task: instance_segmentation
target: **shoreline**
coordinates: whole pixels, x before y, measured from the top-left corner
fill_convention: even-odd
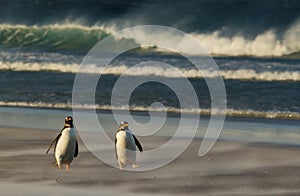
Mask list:
[[[229,141],[268,143],[291,145],[296,146],[300,144],[300,136],[299,129],[300,121],[283,120],[273,119],[241,118],[226,117],[224,123],[219,139]],[[63,125],[63,120],[66,116],[73,115],[71,110],[42,109],[30,108],[9,107],[3,108],[0,107],[0,126],[6,127],[45,130],[60,130]],[[97,113],[99,122],[105,130],[109,130],[107,133],[112,135],[118,124],[110,111]],[[168,116],[167,120],[161,130],[155,133],[155,135],[164,136],[173,136],[178,126],[178,117]],[[195,138],[203,138],[207,128],[210,118],[201,116],[198,122],[193,122],[198,118],[194,119],[189,117],[180,119],[183,120],[188,120],[192,123],[199,123]],[[138,123],[147,123],[150,119],[147,112],[143,115],[139,115],[142,113],[130,113]],[[91,123],[90,120],[92,113],[82,113],[84,122]],[[124,113],[117,113],[122,115],[124,120],[128,119]],[[132,126],[133,132],[142,130],[136,130]],[[159,117],[160,114],[155,114],[153,115]],[[142,134],[147,134],[147,132],[142,133],[138,132]],[[190,135],[185,135],[186,137],[190,137]]]
[[[259,116],[242,116],[228,115],[229,114],[225,115],[225,120],[228,121],[237,121],[254,122],[258,122],[275,123],[273,124],[282,123],[300,125],[300,119],[290,118],[267,118]],[[66,112],[70,113],[74,110],[71,108],[57,108],[41,107],[19,106],[9,106],[1,105],[0,108],[6,108],[10,110],[14,110],[16,111],[20,109],[23,110],[40,110],[51,111]],[[147,111],[130,110],[131,115],[144,116],[149,116],[149,112]],[[97,114],[112,114],[112,110],[106,109],[96,109]],[[180,118],[181,114],[179,113],[174,112],[170,111],[172,112],[168,112],[168,117],[176,118]],[[210,114],[206,113],[201,113],[200,115],[203,120],[204,119],[210,119]],[[85,112],[89,113],[91,109],[77,108],[76,107],[76,111]],[[186,116],[190,116],[192,119],[195,115],[199,115],[200,114],[193,114],[185,113]],[[126,112],[127,111],[121,110],[113,110],[116,112],[121,114]],[[156,111],[151,111],[153,114],[160,115],[161,113],[162,112]]]

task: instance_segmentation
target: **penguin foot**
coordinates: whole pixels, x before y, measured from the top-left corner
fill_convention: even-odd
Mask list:
[[[138,168],[139,166],[139,165],[135,163],[131,165],[133,169],[134,168]]]
[[[70,164],[66,164],[66,171],[69,171],[70,167]]]
[[[53,163],[53,167],[58,167],[58,163],[56,161]]]
[[[121,170],[125,170],[123,169],[127,166],[125,164],[119,163],[119,169]]]

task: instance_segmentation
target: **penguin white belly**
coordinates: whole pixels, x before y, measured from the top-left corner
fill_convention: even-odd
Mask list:
[[[117,141],[116,146],[116,152],[118,157],[118,161],[120,165],[121,164],[125,166],[128,164],[135,164],[136,158],[136,147],[135,142],[133,137],[130,132],[125,131],[121,131],[116,134]]]
[[[76,140],[75,131],[69,128],[68,129],[63,131],[62,134],[57,143],[55,152],[55,156],[58,164],[67,164],[71,163],[74,157],[75,150],[76,146]]]

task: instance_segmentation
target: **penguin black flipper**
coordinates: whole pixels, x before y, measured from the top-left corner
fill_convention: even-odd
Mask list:
[[[138,140],[135,136],[135,135],[132,134],[133,137],[135,141],[135,143],[138,148],[140,152],[143,152],[143,150],[142,146]]]
[[[54,152],[55,152],[56,146],[59,139],[62,134],[60,132],[54,140],[53,140],[48,149],[46,152],[47,155],[49,151],[55,142]]]
[[[115,155],[117,160],[118,160],[117,149],[116,144],[117,146],[117,138],[115,136]]]
[[[63,131],[65,127],[64,127],[52,142],[49,147],[47,151],[46,152],[47,155],[49,151],[55,142],[54,151],[55,153],[56,146],[58,141],[62,134],[62,130]]]
[[[74,157],[77,157],[78,156],[79,148],[78,147],[78,143],[76,139],[76,146],[75,150]]]

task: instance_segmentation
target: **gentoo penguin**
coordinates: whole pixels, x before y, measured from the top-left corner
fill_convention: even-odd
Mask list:
[[[126,122],[121,122],[118,129],[117,133],[115,135],[115,151],[117,160],[119,165],[119,169],[123,169],[129,164],[134,168],[139,167],[136,163],[136,145],[141,153],[143,149],[140,143],[137,139],[128,128],[128,123]]]
[[[51,144],[48,149],[46,153],[47,154],[51,148],[54,143],[55,143],[54,151],[56,162],[57,165],[60,170],[63,164],[67,165],[66,166],[66,170],[69,170],[71,162],[73,161],[73,158],[78,156],[78,143],[76,137],[76,132],[73,125],[73,119],[70,115],[65,118],[65,123],[63,128]]]

